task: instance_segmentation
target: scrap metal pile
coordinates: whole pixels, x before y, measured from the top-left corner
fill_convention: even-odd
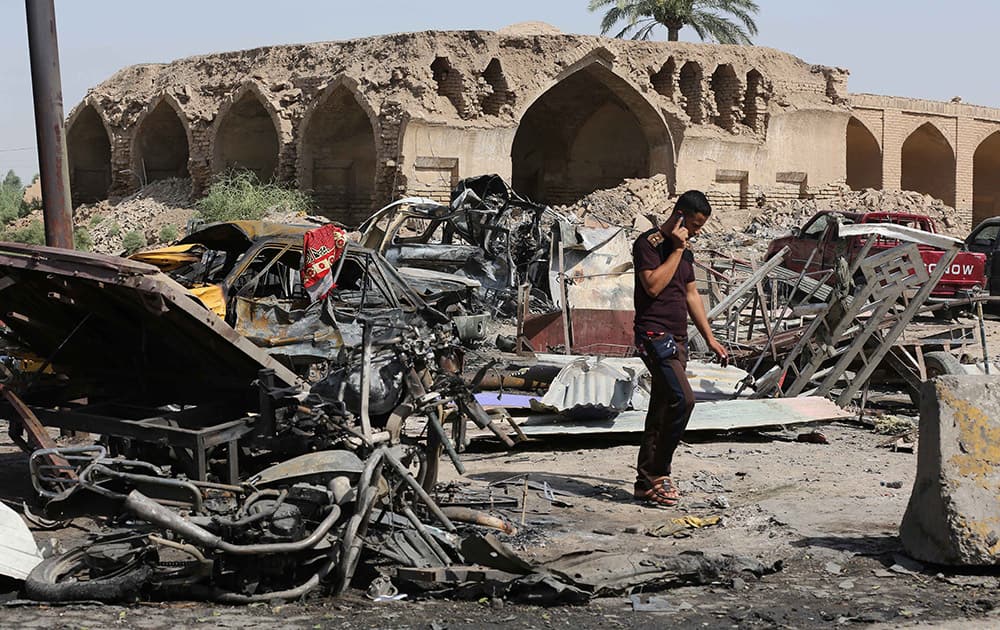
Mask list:
[[[232,328],[188,290],[152,266],[129,260],[41,247],[0,245],[0,283],[9,337],[43,359],[42,369],[24,377],[16,390],[4,388],[3,415],[16,442],[32,452],[34,477],[49,518],[61,519],[82,514],[107,519],[110,527],[125,527],[126,532],[49,559],[28,577],[34,596],[59,599],[83,597],[81,581],[98,589],[86,598],[117,599],[122,595],[105,584],[128,572],[131,594],[141,586],[206,586],[205,596],[227,602],[296,597],[320,586],[346,589],[363,551],[391,557],[405,566],[454,563],[460,556],[446,553],[435,537],[456,528],[424,490],[434,486],[442,448],[462,471],[454,444],[468,421],[513,444],[473,399],[471,387],[461,377],[462,348],[450,320],[428,304],[376,253],[349,245],[332,272],[335,287],[325,299],[312,303],[293,286],[293,239],[274,238],[255,245],[230,264],[231,273],[218,281]],[[56,448],[45,427],[97,434],[103,446],[80,453]],[[219,250],[199,252],[197,261],[208,273]],[[159,564],[163,550],[186,554],[186,559]],[[385,526],[384,535],[365,534],[369,527]],[[433,535],[423,521],[432,519],[440,526]]]
[[[423,278],[427,272],[442,272],[473,280],[478,284],[477,292],[463,306],[466,312],[505,316],[514,316],[520,285],[543,286],[549,263],[549,229],[553,222],[566,219],[547,206],[531,202],[517,194],[498,175],[486,175],[461,181],[452,194],[452,203],[447,205],[420,198],[403,199],[377,212],[359,227],[361,243],[385,256],[388,261],[409,276]],[[545,290],[532,294],[538,307],[552,306],[551,298]]]
[[[300,597],[312,591],[343,592],[358,574],[382,596],[390,596],[389,576],[429,590],[467,581],[488,582],[531,599],[578,600],[612,588],[584,578],[580,557],[542,568],[525,564],[480,528],[515,529],[502,519],[434,500],[441,454],[461,473],[469,426],[510,446],[527,435],[604,431],[640,431],[648,404],[649,374],[631,351],[632,236],[624,228],[564,216],[522,198],[494,175],[460,183],[449,206],[419,199],[404,199],[375,214],[330,260],[327,293],[318,299],[303,282],[302,270],[316,254],[306,244],[312,227],[236,222],[208,226],[170,247],[125,258],[0,243],[0,318],[6,325],[0,408],[14,441],[31,453],[31,475],[49,520],[96,517],[105,525],[86,545],[45,559],[27,575],[27,594],[45,600],[196,597],[236,603]],[[958,249],[957,241],[892,225],[844,226],[840,233],[914,241],[946,251],[938,270],[927,275],[915,244],[902,244],[814,277],[782,268],[783,252],[758,267],[722,256],[711,257],[699,271],[712,323],[738,364],[724,368],[705,362],[703,342],[692,336],[691,380],[699,401],[689,429],[725,430],[842,418],[882,365],[896,368],[908,388],[917,388],[927,368],[897,341],[915,315],[927,309],[927,296]],[[620,578],[614,588],[628,589],[643,580],[687,579],[749,569],[731,558],[647,558],[648,574]],[[98,435],[94,446],[58,447],[46,427]],[[484,337],[484,320],[505,320],[513,333],[503,353]],[[628,558],[602,558],[603,566],[634,566]]]

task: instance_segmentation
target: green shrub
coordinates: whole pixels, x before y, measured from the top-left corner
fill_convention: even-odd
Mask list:
[[[96,215],[92,215],[89,221],[89,226],[92,230],[103,222],[105,217],[99,214],[94,214]]]
[[[134,230],[124,234],[122,241],[122,246],[127,254],[131,254],[146,246],[147,242],[146,238],[143,233]]]
[[[7,174],[0,185],[0,225],[5,225],[18,218],[26,215],[28,211],[28,206],[23,202],[24,188],[19,177],[11,170]]]
[[[21,180],[13,170],[9,170],[6,175],[1,185],[5,188],[19,189],[23,190],[24,186]]]
[[[0,187],[0,225],[6,225],[21,216],[21,207],[24,203],[20,193],[6,187]]]
[[[74,245],[76,250],[83,251],[91,251],[93,244],[93,240],[89,231],[85,228],[81,227],[77,227],[74,231]]]
[[[36,219],[23,229],[10,231],[5,233],[5,240],[33,245],[45,245],[45,236],[44,225],[42,221]]]
[[[231,171],[224,174],[210,187],[206,196],[197,203],[197,207],[202,217],[209,222],[244,220],[259,220],[272,210],[282,211],[307,212],[311,206],[308,196],[299,191],[287,189],[271,183],[261,183],[251,171]]]
[[[107,234],[111,237],[115,237],[119,235],[121,230],[120,225],[116,221],[112,221],[112,222],[107,229]]]
[[[159,242],[164,243],[170,243],[177,239],[178,235],[178,231],[176,227],[172,225],[164,225],[160,230],[158,236]]]

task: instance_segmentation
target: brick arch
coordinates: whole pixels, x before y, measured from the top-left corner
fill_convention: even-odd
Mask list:
[[[854,190],[861,190],[869,188],[881,189],[883,185],[883,164],[882,149],[877,137],[861,119],[851,116],[846,127],[846,163],[847,185]]]
[[[569,67],[525,101],[517,116],[518,126],[510,147],[513,187],[531,197],[549,203],[565,203],[574,201],[594,190],[616,185],[627,177],[648,177],[657,173],[666,173],[672,190],[674,180],[674,143],[662,114],[631,81],[615,72],[607,59],[608,51],[602,48],[592,52]]]
[[[67,155],[71,195],[74,205],[95,202],[107,198],[112,182],[112,165],[113,135],[105,111],[95,100],[88,97],[74,108],[67,119],[66,128]]]
[[[291,125],[282,117],[277,109],[256,82],[246,82],[225,98],[217,111],[211,130],[211,171],[217,174],[231,168],[245,169],[254,173],[260,181],[267,182],[277,178],[283,150],[291,140]],[[262,121],[262,114],[268,119]]]
[[[956,156],[951,144],[938,127],[930,122],[921,125],[908,135],[902,144],[901,153],[902,188],[906,190],[914,190],[940,199],[950,206],[954,206],[956,197]]]
[[[745,77],[744,85],[745,89],[743,97],[743,124],[758,133],[766,132],[768,114],[767,110],[770,97],[769,81],[764,74],[754,67],[750,67],[744,70],[740,69],[741,75]]]
[[[985,219],[1000,215],[1000,130],[995,130],[977,143],[973,156],[973,226]]]
[[[492,57],[480,76],[489,88],[480,95],[479,104],[482,111],[488,115],[499,115],[505,108],[509,108],[515,101],[515,94],[511,89],[509,81],[503,69],[502,63],[499,57]]]
[[[719,63],[711,75],[710,84],[716,112],[713,121],[715,125],[729,131],[734,131],[737,122],[742,120],[742,111],[741,106],[743,85],[733,65],[728,63]]]
[[[464,74],[456,65],[452,63],[450,57],[443,55],[437,55],[429,67],[436,87],[437,94],[446,98],[449,103],[453,106],[457,115],[463,118],[471,117],[472,113],[470,103],[465,94],[465,87],[466,79]]]
[[[982,143],[996,133],[1000,132],[1000,122],[995,122],[987,123],[981,120],[972,139],[968,144],[975,146],[977,151]]]
[[[130,163],[134,181],[143,184],[170,177],[190,177],[190,149],[193,144],[191,127],[182,107],[173,95],[168,93],[162,93],[148,103],[130,129]],[[169,129],[173,120],[169,116],[167,109],[171,110],[182,130],[182,137],[178,137],[175,129]],[[152,146],[160,143],[165,143],[172,146]],[[154,123],[156,128],[146,128]],[[152,158],[152,164],[145,158]]]
[[[312,101],[298,126],[297,166],[299,189],[310,193],[320,210],[329,217],[349,223],[356,223],[355,218],[367,216],[375,205],[377,166],[382,158],[382,150],[379,140],[382,134],[378,113],[362,94],[357,81],[350,77],[341,76],[327,84]]]
[[[105,109],[98,100],[89,95],[76,105],[66,118],[65,126],[67,129],[73,126],[76,120],[85,109],[89,107],[93,108],[100,118],[110,139],[113,137],[113,131],[109,121],[110,117]]]
[[[675,59],[671,54],[662,64],[658,69],[649,71],[649,81],[652,88],[660,95],[668,99],[674,100],[677,89],[677,83],[678,67]]]
[[[704,93],[704,69],[699,62],[691,60],[684,63],[679,70],[678,82],[684,105],[684,109],[692,124],[701,124],[705,122]]]
[[[939,119],[931,117],[923,118],[912,116],[904,116],[903,119],[907,124],[900,129],[898,137],[902,138],[904,142],[918,129],[929,125],[936,129],[947,142],[954,153],[955,141],[954,135],[955,131],[953,127],[949,128]]]

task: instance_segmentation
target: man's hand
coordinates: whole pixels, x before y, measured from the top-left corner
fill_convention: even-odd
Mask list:
[[[683,220],[683,215],[679,215],[673,222],[673,226],[668,236],[672,239],[675,248],[680,249],[685,249],[687,245],[687,241],[689,237],[689,231],[685,226]]]
[[[718,357],[722,367],[728,367],[729,358],[726,349],[714,338],[709,341],[709,347]]]

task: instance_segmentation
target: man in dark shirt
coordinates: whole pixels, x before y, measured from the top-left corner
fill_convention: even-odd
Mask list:
[[[688,239],[698,233],[710,217],[711,207],[704,193],[692,190],[684,193],[676,202],[672,216],[659,227],[643,233],[633,244],[633,258],[635,273],[635,330],[637,350],[650,372],[652,380],[651,395],[638,457],[635,497],[657,507],[677,505],[679,494],[671,478],[672,458],[687,425],[695,402],[685,371],[687,359],[687,323],[689,314],[698,330],[724,365],[727,361],[726,351],[713,336],[695,280],[692,252],[688,248]]]

